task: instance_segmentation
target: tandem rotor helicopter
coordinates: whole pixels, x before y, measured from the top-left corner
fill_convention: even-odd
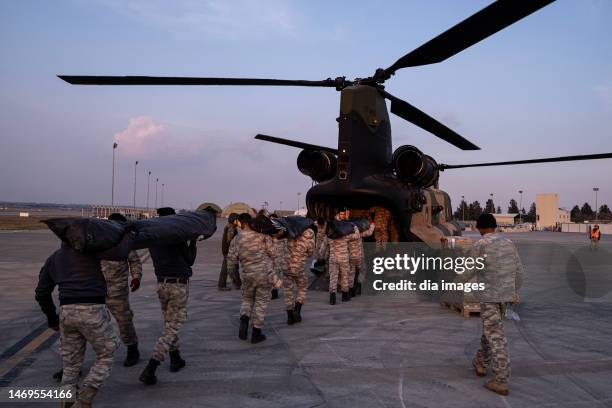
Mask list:
[[[350,80],[345,77],[330,78],[319,81],[241,78],[164,77],[138,76],[80,76],[58,75],[64,81],[77,85],[173,85],[294,86],[335,88],[340,94],[340,114],[337,119],[339,128],[337,149],[259,134],[256,139],[282,144],[302,149],[297,158],[298,170],[316,182],[306,195],[307,208],[313,217],[330,218],[340,207],[366,211],[371,208],[385,209],[392,214],[396,234],[389,241],[421,241],[431,245],[439,245],[441,237],[461,234],[460,226],[453,220],[450,196],[438,188],[439,172],[447,170],[461,168],[612,158],[612,153],[544,158],[527,160],[456,165],[440,164],[414,146],[402,145],[392,152],[391,128],[385,99],[389,100],[391,112],[453,145],[462,150],[479,150],[479,147],[409,103],[385,91],[384,83],[400,69],[437,63],[445,60],[553,2],[555,0],[498,0],[402,57],[386,69],[378,68],[372,76]]]

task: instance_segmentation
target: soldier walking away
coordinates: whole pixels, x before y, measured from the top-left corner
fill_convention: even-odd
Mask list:
[[[483,214],[478,218],[476,227],[483,237],[473,245],[471,255],[475,258],[483,256],[485,267],[476,274],[479,282],[484,283],[486,290],[479,294],[483,332],[481,339],[481,346],[472,362],[476,375],[485,376],[487,372],[487,366],[491,363],[494,378],[485,383],[485,388],[502,395],[509,395],[508,382],[510,375],[510,363],[508,354],[507,341],[504,330],[503,321],[508,303],[518,303],[518,292],[522,283],[522,265],[517,251],[513,243],[496,232],[496,220],[492,214]],[[469,279],[475,273],[473,268],[468,274],[464,273],[463,279]]]
[[[349,259],[350,266],[349,283],[349,288],[350,296],[354,297],[361,294],[361,284],[359,281],[359,274],[364,271],[365,264],[363,243],[362,239],[371,236],[375,229],[375,223],[369,223],[368,229],[359,232],[359,238],[348,241]]]
[[[313,255],[315,244],[313,227],[307,229],[296,238],[287,240],[287,245],[289,256],[289,266],[283,278],[283,284],[284,298],[287,314],[287,324],[291,325],[302,321],[301,312],[302,307],[305,301],[308,284],[308,280],[305,270],[305,265],[309,258]],[[297,287],[297,296],[294,295],[294,286]]]
[[[354,226],[354,232],[339,238],[330,238],[329,234],[331,221],[327,228],[328,233],[327,242],[329,249],[329,266],[328,266],[330,277],[329,285],[330,299],[330,305],[336,305],[336,292],[339,279],[342,293],[342,301],[350,301],[349,286],[349,276],[350,270],[348,241],[360,238],[358,228]],[[348,216],[346,211],[340,211],[335,218],[339,221],[344,221]]]
[[[110,313],[105,303],[107,290],[106,281],[101,269],[100,260],[125,261],[133,241],[133,233],[128,233],[117,247],[98,253],[82,253],[72,248],[65,243],[47,259],[39,274],[38,284],[35,291],[35,297],[47,319],[49,328],[60,331],[60,338],[63,372],[61,379],[63,386],[72,390],[77,396],[73,407],[90,407],[97,392],[109,375],[112,368],[114,354],[120,343],[113,326]],[[96,355],[96,359],[79,388],[78,379],[84,359],[87,342],[90,344]],[[54,287],[58,285],[60,312],[58,316],[52,295]]]
[[[157,292],[164,321],[164,329],[154,348],[151,358],[138,379],[146,385],[156,384],[157,380],[155,373],[157,368],[164,360],[167,353],[170,357],[170,372],[176,372],[183,368],[186,364],[185,360],[180,356],[178,332],[187,319],[187,306],[189,290],[189,279],[192,274],[192,268],[197,255],[196,239],[192,239],[188,245],[186,242],[179,245],[154,247],[149,248],[157,280]],[[158,216],[166,216],[175,214],[174,208],[164,207],[157,210]]]
[[[121,340],[127,348],[127,355],[123,363],[124,367],[130,367],[138,363],[140,356],[138,348],[138,339],[133,321],[134,314],[130,307],[129,300],[129,288],[133,292],[139,288],[142,276],[142,263],[136,251],[129,251],[128,260],[116,261],[102,261],[101,266],[102,272],[106,280],[107,288],[106,304],[117,323]],[[122,214],[114,213],[107,218],[110,220],[124,223],[128,221]],[[130,276],[129,285],[128,289],[128,280]]]
[[[311,270],[314,274],[320,275],[327,271],[327,261],[329,254],[327,242],[327,237],[325,233],[326,229],[326,222],[322,217],[318,217],[316,226],[317,230],[315,240],[315,244],[314,255],[315,261],[313,266]]]
[[[270,292],[272,287],[280,288],[281,282],[274,270],[273,263],[274,250],[272,238],[268,235],[257,231],[262,231],[266,228],[273,229],[272,222],[266,217],[262,216],[249,220],[246,213],[240,219],[243,229],[231,242],[227,258],[230,271],[240,263],[242,284],[242,301],[240,313],[240,325],[238,338],[247,341],[249,321],[253,318],[251,343],[255,344],[263,341],[267,338],[262,332],[266,309],[270,301]]]
[[[218,290],[222,291],[226,291],[231,289],[227,286],[227,282],[228,274],[232,277],[233,273],[228,273],[227,264],[227,255],[229,247],[231,241],[237,233],[237,228],[238,214],[232,212],[228,217],[228,222],[224,229],[222,239],[222,253],[224,257],[219,277],[218,286]]]
[[[598,248],[599,242],[601,238],[601,231],[599,225],[594,225],[589,234],[590,242],[590,249],[593,250],[597,250]]]
[[[288,269],[288,258],[287,239],[285,235],[284,231],[280,231],[273,235],[274,250],[273,265],[276,274],[280,277],[284,275]],[[273,288],[271,292],[271,299],[273,300],[279,298],[279,289]],[[271,220],[278,219],[278,215],[276,213],[272,213],[269,217]]]

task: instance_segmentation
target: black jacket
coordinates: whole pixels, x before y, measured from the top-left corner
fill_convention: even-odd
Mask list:
[[[48,258],[40,271],[38,284],[35,291],[35,298],[43,311],[47,316],[50,326],[54,326],[59,323],[52,297],[52,293],[56,285],[58,286],[60,305],[89,303],[104,304],[106,296],[106,283],[100,265],[100,260],[111,260],[118,261],[126,259],[133,241],[133,234],[127,234],[118,246],[104,252],[92,253],[83,253],[75,250],[65,244]]]
[[[179,279],[191,277],[192,273],[191,266],[194,264],[197,252],[196,240],[192,240],[189,245],[185,243],[170,246],[154,247],[149,248],[156,276],[159,278],[175,278]]]

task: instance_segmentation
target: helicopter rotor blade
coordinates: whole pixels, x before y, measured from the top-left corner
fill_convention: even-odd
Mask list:
[[[402,57],[384,71],[386,78],[395,73],[398,69],[437,63],[443,61],[490,36],[553,2],[555,0],[498,0],[441,34]]]
[[[337,155],[338,153],[337,149],[305,143],[271,136],[261,134],[255,135],[255,139],[265,141],[276,143],[299,148],[303,149],[312,150],[325,151]]]
[[[319,81],[299,80],[266,79],[256,78],[219,78],[197,77],[168,77],[146,76],[82,76],[58,75],[59,78],[73,85],[220,85],[283,86],[327,87],[337,87],[345,78],[328,79]]]
[[[381,91],[384,97],[391,101],[391,112],[396,115],[414,124],[455,146],[463,150],[480,150],[480,148],[474,144],[441,123],[407,102],[396,97],[390,94],[385,91]]]
[[[447,169],[453,169],[475,167],[500,166],[507,165],[529,164],[538,163],[563,162],[568,161],[594,160],[601,159],[608,159],[612,158],[612,153],[603,153],[601,154],[579,155],[546,158],[525,160],[511,161],[469,164],[455,165],[439,164],[439,170],[443,171]]]

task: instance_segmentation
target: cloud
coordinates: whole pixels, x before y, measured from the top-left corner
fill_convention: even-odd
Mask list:
[[[140,116],[129,119],[128,127],[122,131],[115,134],[114,139],[118,144],[123,154],[135,157],[140,156],[144,157],[156,155],[164,151],[168,144],[168,133],[165,126],[154,122],[152,118],[145,116]]]
[[[98,0],[103,4],[119,13],[138,20],[144,23],[173,33],[208,34],[223,36],[239,36],[252,35],[256,33],[266,33],[291,32],[295,27],[295,21],[294,16],[285,0],[274,0],[266,3],[265,8],[258,0],[177,0],[173,1],[153,0]]]

